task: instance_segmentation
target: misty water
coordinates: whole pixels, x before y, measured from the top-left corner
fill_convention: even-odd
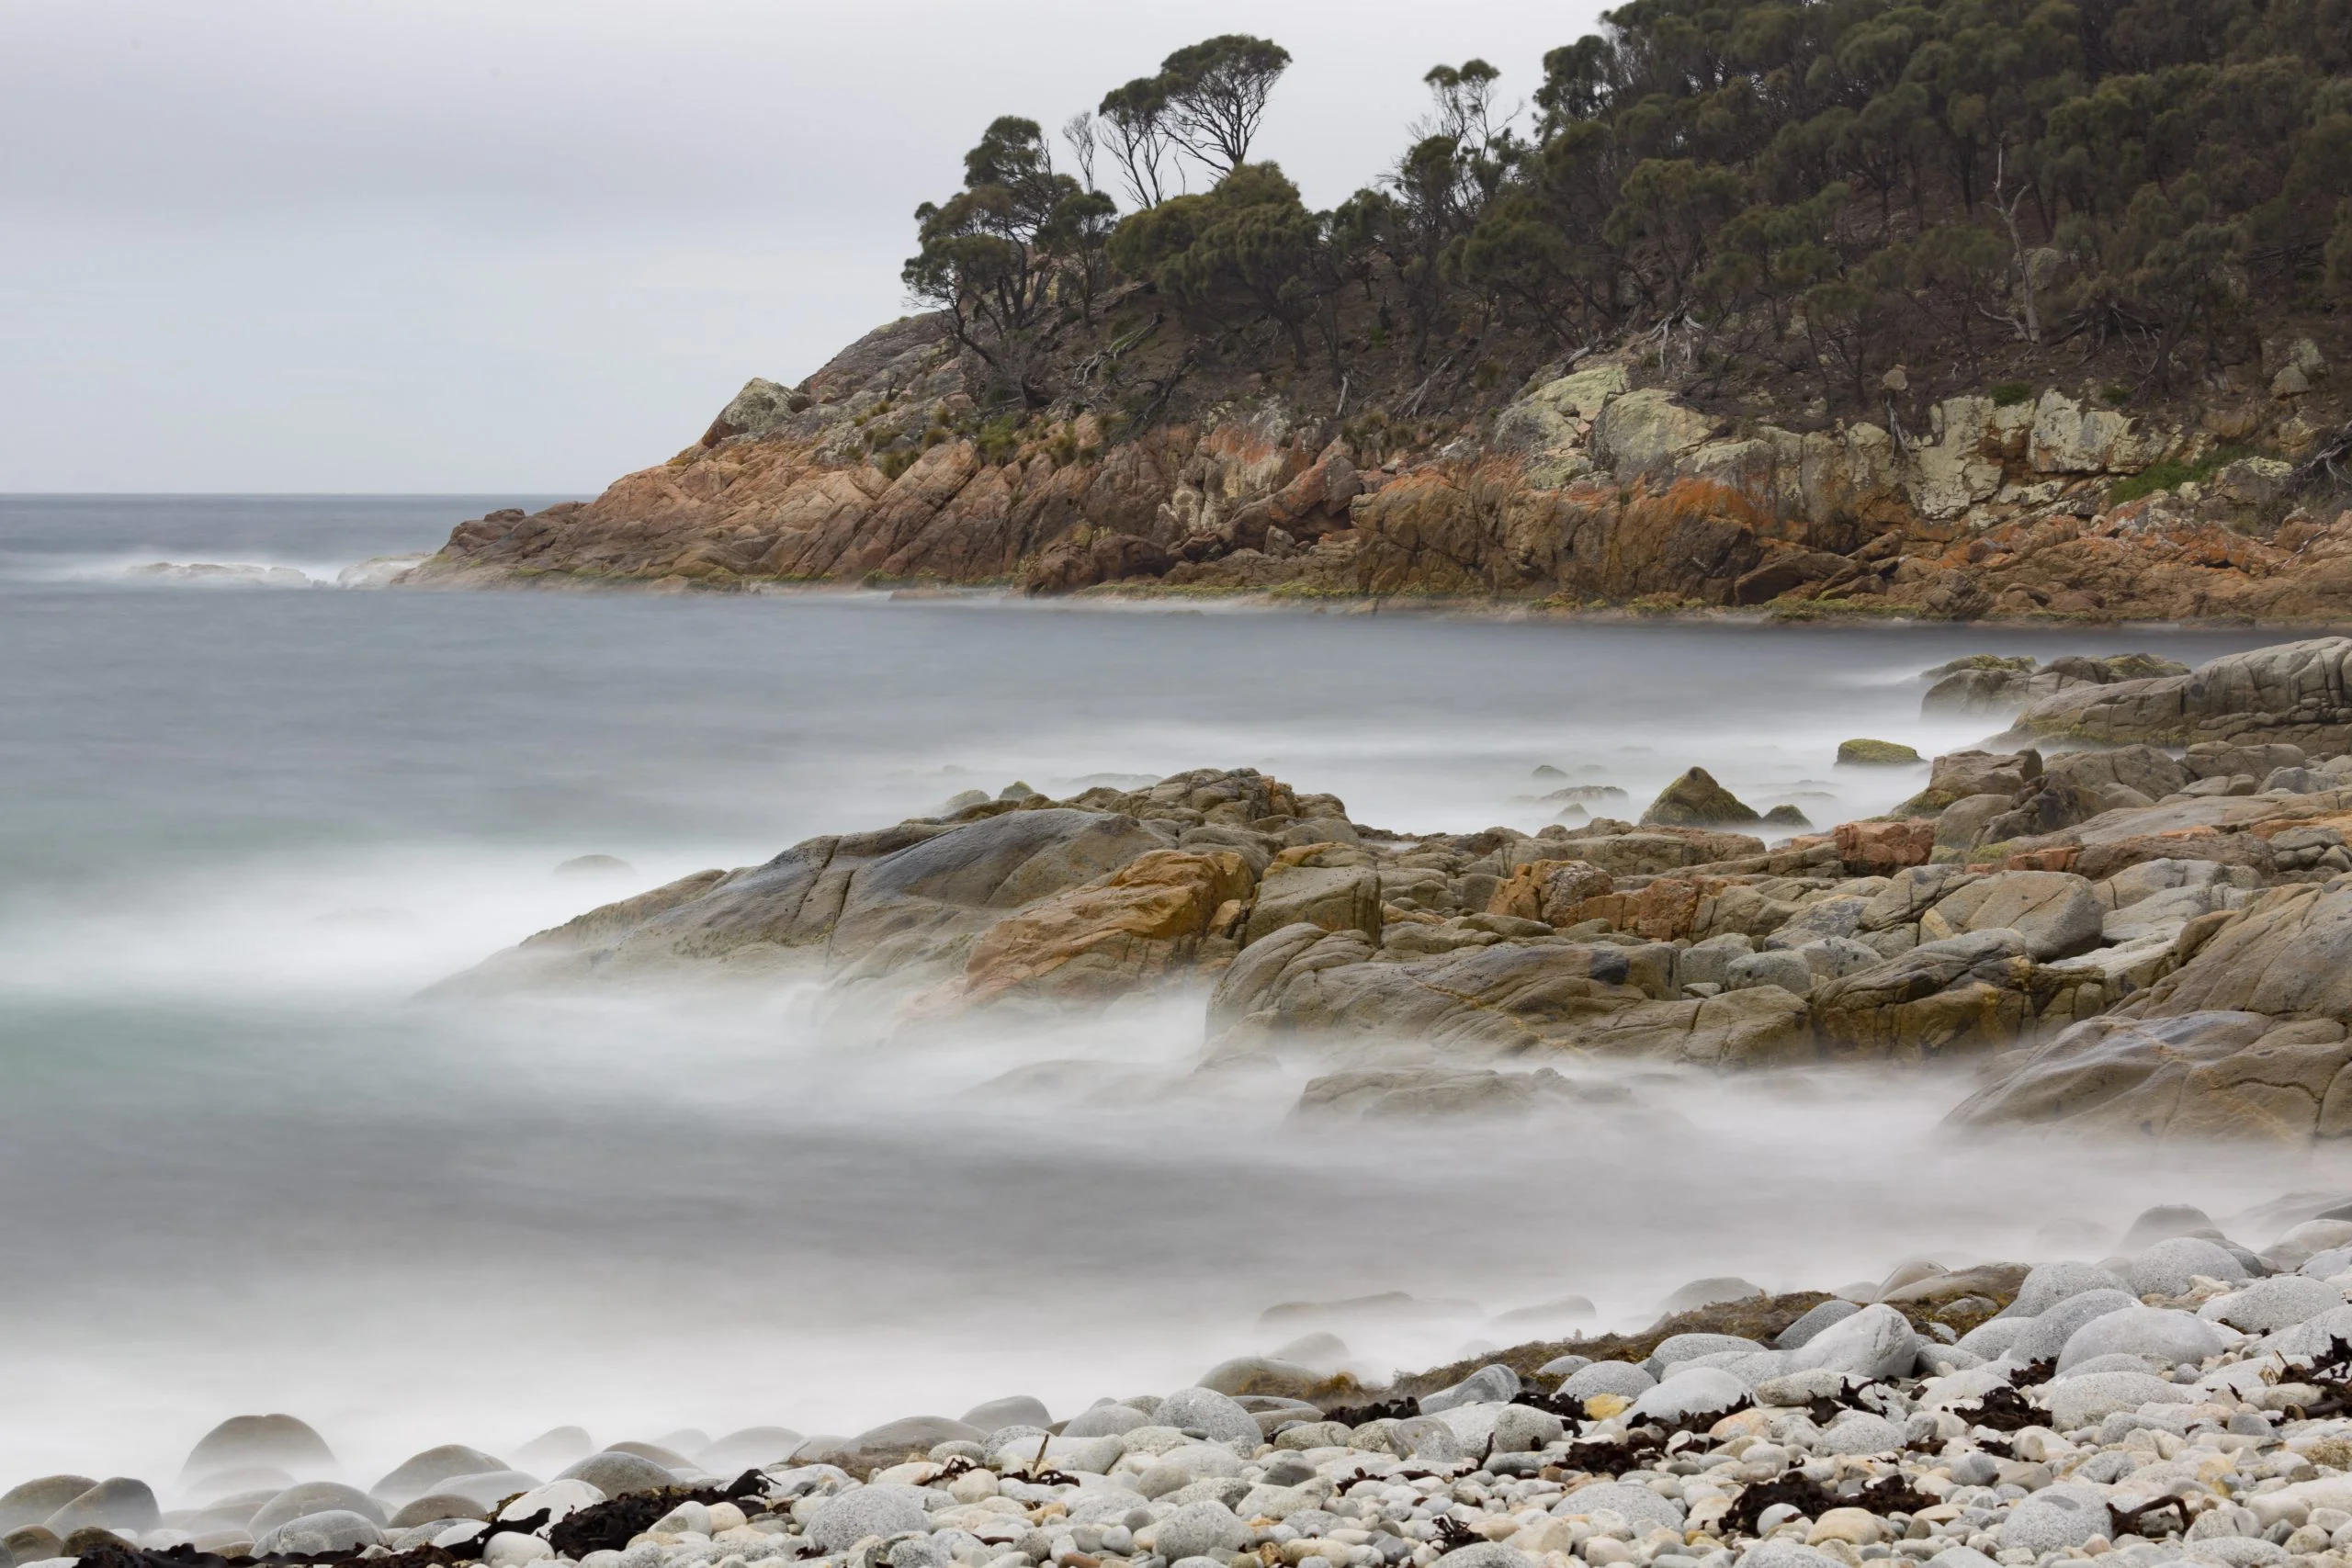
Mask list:
[[[769,1423],[832,1433],[1029,1392],[1065,1414],[1102,1394],[1172,1388],[1227,1354],[1267,1350],[1297,1331],[1257,1326],[1269,1304],[1401,1291],[1437,1303],[1419,1318],[1343,1327],[1367,1369],[1430,1364],[1511,1335],[1492,1314],[1578,1292],[1624,1324],[1694,1276],[1738,1272],[1774,1289],[1833,1288],[1905,1259],[2093,1255],[2149,1202],[2190,1200],[2227,1218],[2341,1173],[2239,1155],[2223,1163],[2096,1148],[1984,1152],[1936,1134],[1963,1080],[1806,1073],[1720,1082],[1633,1073],[1638,1106],[1597,1105],[1518,1129],[1317,1128],[1286,1120],[1312,1063],[1194,1080],[1201,997],[1184,993],[1040,1025],[897,1040],[828,1021],[804,980],[722,994],[420,1002],[421,988],[579,910],[698,868],[753,863],[809,834],[876,826],[1017,779],[1052,794],[1198,766],[1252,766],[1345,800],[1356,820],[1412,831],[1548,822],[1539,764],[1629,792],[1624,816],[1692,762],[1759,806],[1790,800],[1824,823],[1884,808],[1923,783],[1923,770],[1835,771],[1835,742],[1863,734],[1948,750],[1988,727],[1920,720],[1918,670],[1962,651],[2156,652],[2193,661],[2267,640],[2257,634],[1616,625],[884,597],[407,592],[158,584],[126,570],[156,559],[287,565],[319,580],[368,555],[431,548],[455,520],[518,498],[51,500],[0,497],[0,1486],[44,1471],[144,1474],[167,1494],[193,1439],[226,1415],[286,1409],[320,1427],[360,1483],[426,1443],[462,1440],[503,1453],[556,1422],[583,1423],[600,1442]],[[588,853],[625,860],[627,874],[558,877],[558,863]]]

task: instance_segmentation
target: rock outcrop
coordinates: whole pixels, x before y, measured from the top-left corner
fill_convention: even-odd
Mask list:
[[[2346,645],[2330,641],[2238,656],[2182,676],[2088,687],[2143,707],[2130,687],[2173,689],[2216,739],[2175,752],[2143,741],[2093,751],[1966,750],[1933,759],[1928,787],[1895,816],[1780,840],[1682,821],[1595,819],[1580,826],[1416,836],[1351,822],[1342,803],[1249,770],[1197,770],[1133,791],[1100,786],[1064,801],[1018,791],[887,829],[809,840],[755,867],[699,873],[582,915],[448,983],[454,989],[814,977],[894,1029],[989,1008],[1094,1005],[1147,988],[1204,992],[1203,1072],[1319,1051],[1336,1059],[1306,1110],[1313,1114],[1521,1113],[1597,1092],[1553,1067],[1616,1058],[1727,1071],[1826,1062],[1992,1064],[1997,1076],[1953,1115],[1962,1124],[2311,1142],[2352,1132],[2352,760],[2271,739],[2278,714],[2310,716],[2327,679],[2245,674],[2336,669]],[[1718,819],[1737,803],[1694,767],[1650,815]]]
[[[2110,744],[2139,742],[2188,746],[2204,742],[2278,741],[2338,754],[2352,747],[2352,637],[2329,637],[2256,649],[2216,660],[2195,671],[2098,685],[2075,685],[2035,701],[2018,716],[2017,728],[2026,734]]]
[[[1633,351],[1532,382],[1500,410],[1439,443],[1395,455],[1358,450],[1335,425],[1265,395],[1114,434],[1094,413],[989,424],[964,393],[965,370],[933,317],[873,332],[795,389],[755,378],[677,457],[622,479],[594,501],[471,519],[401,581],[420,586],[630,583],[736,590],[805,583],[972,582],[1059,593],[1098,587],[1499,597],[1578,606],[1770,606],[1791,615],[2322,619],[2352,612],[2352,514],[2274,513],[2270,488],[2188,483],[2110,505],[2109,488],[2159,460],[2191,461],[2215,446],[2209,432],[2157,427],[2050,389],[2030,402],[1949,398],[1921,432],[1900,440],[1869,423],[1804,431],[1763,425],[1735,429],[1657,383]],[[1979,671],[1946,695],[1957,705],[1999,702],[2017,683]],[[2319,439],[2300,412],[2272,433],[2290,456]]]

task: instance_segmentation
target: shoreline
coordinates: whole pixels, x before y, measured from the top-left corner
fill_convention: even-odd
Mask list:
[[[594,1447],[583,1429],[560,1427],[503,1458],[454,1443],[419,1451],[363,1491],[320,1432],[292,1415],[232,1416],[200,1439],[169,1495],[134,1477],[44,1476],[9,1490],[6,1549],[18,1565],[196,1568],[235,1562],[673,1568],[812,1562],[822,1568],[1932,1568],[2085,1565],[2343,1568],[2352,1551],[2352,1226],[2315,1193],[2290,1207],[2300,1219],[2256,1254],[2193,1208],[2149,1208],[2102,1260],[1898,1265],[1879,1283],[1770,1295],[1736,1278],[1693,1281],[1644,1330],[1523,1343],[1373,1384],[1351,1375],[1345,1343],[1326,1330],[1220,1364],[1167,1393],[1112,1394],[1061,1416],[1026,1394],[990,1399],[958,1416],[904,1415],[854,1435],[810,1435],[775,1426]]]
[[[2352,635],[2352,618],[2271,619],[2228,615],[2186,619],[2109,618],[2066,613],[1947,618],[1912,613],[1780,610],[1720,606],[1559,605],[1547,600],[1437,594],[1390,594],[1220,588],[1138,589],[1125,584],[1102,585],[1061,595],[1029,595],[1012,585],[929,582],[797,582],[760,580],[719,585],[680,580],[469,569],[466,577],[419,582],[398,579],[382,586],[404,592],[564,592],[746,598],[836,598],[911,603],[962,602],[1014,604],[1041,609],[1112,608],[1307,614],[1424,615],[1490,621],[1607,625],[1928,628],[1984,627],[1997,630],[2081,629],[2120,634],[2214,631],[2284,632],[2314,635]]]

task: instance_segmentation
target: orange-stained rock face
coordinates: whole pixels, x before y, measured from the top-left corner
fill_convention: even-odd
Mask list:
[[[1496,597],[1564,604],[1765,605],[1791,614],[2324,621],[2352,615],[2352,513],[2267,522],[2229,482],[2106,505],[2113,480],[2212,438],[2081,408],[2053,389],[2030,405],[1995,410],[1987,398],[1952,398],[1906,446],[1870,423],[1801,434],[1771,427],[1703,439],[1710,423],[1604,360],[1598,378],[1579,372],[1574,420],[1530,394],[1498,415],[1490,446],[1458,438],[1434,454],[1384,465],[1332,438],[1329,423],[1271,400],[1193,423],[1165,422],[1108,445],[1092,413],[1030,431],[1014,450],[975,442],[958,360],[920,318],[871,333],[797,389],[754,381],[695,445],[662,465],[624,477],[594,501],[468,521],[407,581],[422,584],[641,582],[730,590],[761,583],[922,581],[1009,585],[1049,594],[1123,582],[1227,590]],[[1593,416],[1628,398],[1623,463],[1595,436]]]
[[[1900,819],[1890,821],[1862,821],[1837,825],[1832,835],[1840,861],[1849,872],[1857,875],[1888,875],[1898,870],[1928,863],[1934,849],[1936,823],[1929,819]]]
[[[995,923],[976,941],[967,966],[964,994],[974,1004],[1014,993],[1041,998],[1104,998],[1134,988],[1193,962],[1216,930],[1215,919],[1223,909],[1232,920],[1255,885],[1248,863],[1238,852],[1223,850],[1204,852],[1166,851],[1149,852],[1106,877],[1057,896]]]

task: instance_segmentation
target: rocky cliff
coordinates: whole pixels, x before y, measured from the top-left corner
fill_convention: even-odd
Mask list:
[[[1434,428],[1302,415],[1269,390],[1129,430],[1094,417],[982,421],[966,392],[966,368],[932,320],[919,317],[874,332],[795,389],[754,380],[684,453],[617,481],[595,501],[469,520],[407,581],[436,585],[631,583],[732,590],[802,582],[1013,584],[1025,591],[1260,591],[1317,595],[1450,595],[1647,608],[1767,605],[1793,615],[1899,613],[1931,616],[2221,617],[2321,622],[2352,615],[2352,512],[2290,502],[2323,491],[2348,446],[2324,355],[2307,339],[2284,347],[2271,389],[2206,407],[2192,423],[2127,416],[2056,386],[1946,399],[1904,420],[1892,392],[1887,423],[1841,423],[1808,431],[1707,410],[1636,348],[1546,369],[1491,411]]]

